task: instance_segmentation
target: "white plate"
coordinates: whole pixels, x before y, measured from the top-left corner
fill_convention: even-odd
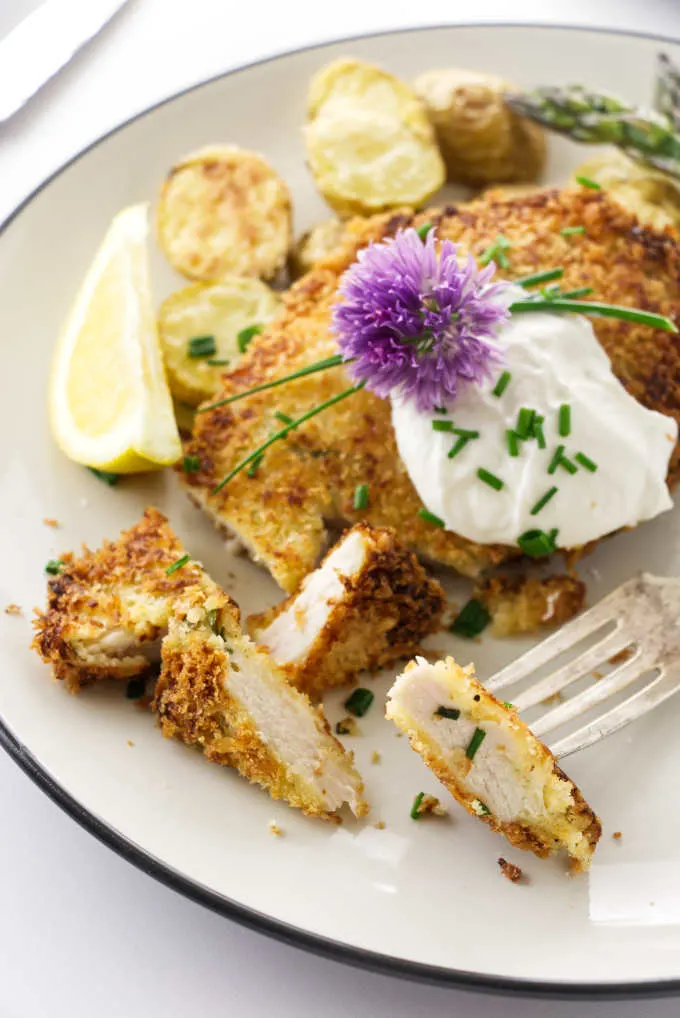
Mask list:
[[[314,70],[341,53],[367,57],[408,78],[431,66],[460,65],[499,72],[524,84],[580,80],[641,102],[648,99],[660,39],[558,28],[487,26],[406,31],[308,49],[231,73],[158,106],[97,143],[34,194],[5,226],[0,239],[0,312],[3,450],[0,513],[3,535],[0,605],[15,601],[26,609],[23,620],[0,613],[0,709],[3,744],[22,767],[79,822],[146,871],[223,914],[302,946],[353,962],[412,976],[496,989],[587,994],[680,990],[680,810],[677,805],[680,700],[569,762],[569,771],[602,817],[606,829],[590,876],[570,880],[560,862],[543,862],[515,850],[453,805],[448,821],[415,823],[408,817],[413,796],[422,789],[444,796],[436,781],[375,708],[360,724],[364,736],[351,740],[374,810],[371,822],[334,827],[307,820],[198,754],[160,737],[149,715],[124,699],[121,688],[100,688],[76,698],[51,681],[45,667],[28,648],[30,607],[45,600],[45,560],[86,540],[91,546],[136,520],[147,501],[163,507],[191,551],[249,612],[277,598],[275,585],[258,567],[230,556],[206,519],[187,502],[171,475],[126,481],[113,491],[59,454],[49,436],[44,410],[46,379],[55,336],[110,217],[124,205],[155,196],[164,173],[178,155],[210,141],[227,141],[263,151],[293,188],[298,231],[326,213],[305,167],[301,135],[307,81]],[[642,567],[662,573],[680,573],[679,512],[604,543],[583,567],[592,600]],[[482,678],[517,653],[523,645],[486,639],[472,646],[451,637],[448,644],[464,664],[473,654]],[[552,139],[549,177],[561,180],[585,153],[573,145]],[[522,865],[530,883],[514,886],[498,875],[499,853]],[[179,283],[156,254],[152,267],[158,299]],[[341,695],[329,701],[330,719],[339,717]],[[267,830],[272,817],[286,831],[274,839]],[[62,521],[59,532],[44,526],[43,516]],[[374,680],[378,701],[390,678]],[[662,44],[679,58],[680,44]],[[383,762],[369,763],[376,748]]]

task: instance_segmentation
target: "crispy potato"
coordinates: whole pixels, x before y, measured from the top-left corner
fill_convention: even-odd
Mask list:
[[[291,268],[294,278],[298,278],[310,270],[318,261],[331,254],[338,248],[341,242],[345,228],[343,221],[334,217],[317,224],[303,234],[295,243],[291,255]]]
[[[233,276],[214,284],[197,283],[170,295],[163,303],[159,311],[159,334],[170,388],[176,399],[195,406],[220,390],[220,378],[228,365],[210,364],[210,360],[226,360],[232,368],[241,356],[238,344],[238,332],[252,325],[268,323],[279,307],[279,298],[266,284],[256,279]],[[208,357],[190,357],[189,352],[189,340],[201,336],[214,336],[216,351]]]
[[[445,170],[425,108],[410,87],[378,67],[353,59],[340,59],[321,69],[311,80],[308,97],[308,119],[305,135],[309,164],[317,186],[330,206],[341,216],[365,215],[403,205],[420,206],[444,183]]]
[[[657,229],[670,225],[680,229],[680,182],[651,167],[638,163],[616,148],[607,148],[603,153],[584,163],[575,171],[575,175],[588,177],[605,188],[610,196],[636,215],[641,222]]]
[[[514,87],[500,77],[454,68],[429,70],[414,82],[415,90],[425,104],[445,161],[450,181],[476,186],[497,182],[534,181],[538,179],[545,163],[546,147],[544,132],[539,126],[513,113],[504,103],[503,94]]]
[[[157,213],[157,233],[160,246],[175,269],[189,278],[212,282],[230,274],[272,279],[285,263],[291,241],[291,201],[287,186],[264,159],[257,153],[226,145],[207,147],[187,155],[171,169],[162,187]]]

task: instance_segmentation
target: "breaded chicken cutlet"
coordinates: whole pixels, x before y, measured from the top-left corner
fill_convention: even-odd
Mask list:
[[[309,814],[330,818],[347,802],[357,818],[368,812],[362,782],[350,756],[331,733],[321,710],[313,707],[308,697],[290,685],[281,669],[241,631],[238,608],[224,593],[209,594],[197,586],[175,603],[161,651],[162,667],[153,703],[163,734],[200,747],[209,760],[234,768],[245,777],[265,788],[274,799],[281,799]]]
[[[514,710],[497,700],[476,680],[473,665],[461,669],[451,657],[431,665],[421,657],[410,662],[389,692],[386,715],[407,735],[413,748],[459,803],[516,846],[544,857],[562,850],[568,852],[573,870],[586,870],[601,834],[601,823],[571,780],[561,771],[553,754],[535,736]]]
[[[558,574],[543,579],[521,576],[491,576],[475,587],[473,598],[482,602],[491,616],[494,636],[500,637],[536,632],[545,627],[561,626],[584,609],[586,590],[585,584],[579,578],[566,574]]]
[[[62,570],[48,582],[48,605],[46,613],[39,613],[34,624],[36,633],[32,646],[53,667],[55,678],[65,681],[70,691],[75,692],[99,679],[109,678],[126,680],[147,670],[160,656],[160,641],[167,631],[169,616],[174,601],[189,588],[198,586],[207,593],[215,593],[219,589],[198,563],[191,560],[169,574],[167,570],[185,556],[185,550],[163,514],[153,508],[147,508],[138,524],[125,531],[113,542],[106,541],[98,551],[84,550],[78,559],[69,553],[61,556]]]
[[[445,594],[439,583],[428,576],[414,555],[407,550],[390,529],[357,524],[333,547],[319,567],[305,578],[297,592],[268,611],[247,619],[247,628],[252,637],[266,649],[296,687],[315,697],[327,689],[353,680],[360,671],[380,669],[401,657],[413,655],[425,637],[439,628],[445,603]]]
[[[197,415],[194,435],[186,450],[201,463],[198,472],[181,475],[191,497],[226,531],[236,534],[254,559],[264,564],[284,590],[292,592],[316,564],[327,542],[327,527],[365,521],[378,526],[391,526],[422,559],[440,562],[472,577],[518,553],[518,548],[476,544],[418,517],[422,505],[397,451],[388,403],[363,390],[327,410],[270,448],[253,476],[241,473],[216,495],[213,490],[235,465],[280,426],[277,412],[293,417],[342,391],[351,383],[343,367],[337,367]],[[280,377],[337,352],[329,326],[339,278],[363,246],[395,234],[400,228],[432,222],[441,237],[455,241],[477,256],[500,234],[507,238],[510,267],[503,275],[513,278],[555,267],[563,268],[562,289],[592,286],[594,299],[641,308],[676,318],[680,299],[680,251],[673,235],[646,228],[603,192],[584,189],[548,190],[509,199],[489,196],[459,208],[378,216],[350,224],[339,252],[321,262],[290,289],[279,316],[253,341],[238,368],[224,375],[222,396],[226,397]],[[675,335],[620,320],[592,319],[596,334],[612,361],[613,371],[629,392],[644,405],[680,420],[680,346]],[[370,487],[370,505],[359,513],[352,507],[355,489],[364,483]],[[678,482],[680,463],[677,445],[670,461],[669,484]],[[585,226],[584,234],[563,236],[562,229]]]

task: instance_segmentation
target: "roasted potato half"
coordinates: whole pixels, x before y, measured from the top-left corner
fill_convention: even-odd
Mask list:
[[[426,107],[445,161],[449,181],[480,187],[492,183],[534,181],[539,178],[545,163],[546,147],[544,132],[539,126],[513,113],[505,104],[503,94],[514,87],[498,76],[453,68],[430,70],[416,79],[414,87]]]
[[[444,183],[445,169],[426,110],[411,88],[378,67],[353,59],[340,59],[321,69],[311,80],[308,96],[308,118],[305,135],[309,164],[317,186],[329,205],[341,216],[368,215],[402,205],[421,206]]]
[[[660,171],[636,162],[616,148],[607,148],[603,153],[584,163],[575,172],[575,176],[585,176],[595,181],[607,190],[608,194],[630,211],[636,214],[640,221],[657,229],[670,225],[680,229],[680,183]]]
[[[340,244],[345,230],[345,225],[343,221],[335,217],[316,224],[302,235],[294,244],[291,256],[291,270],[295,278],[302,276],[311,269],[313,265],[336,250]]]
[[[275,315],[280,302],[278,296],[262,281],[246,277],[230,276],[215,284],[196,283],[170,295],[159,309],[159,333],[170,389],[176,399],[194,406],[211,397],[219,390],[221,373],[235,365],[242,354],[247,337],[238,334],[254,325],[264,325]]]
[[[157,211],[157,232],[159,244],[173,267],[188,278],[212,282],[229,275],[253,276],[271,280],[285,264],[291,241],[291,202],[288,187],[261,155],[234,146],[210,146],[189,154],[173,167],[163,184]]]

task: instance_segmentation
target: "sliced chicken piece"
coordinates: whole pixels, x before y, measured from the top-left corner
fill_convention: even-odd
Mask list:
[[[350,756],[332,735],[321,709],[314,708],[308,697],[291,686],[279,666],[241,631],[237,606],[223,593],[209,594],[197,587],[174,605],[167,636],[162,643],[162,668],[156,689],[154,705],[163,734],[200,747],[207,759],[236,769],[245,777],[265,788],[274,799],[282,799],[306,813],[332,820],[346,802],[357,818],[369,812],[363,796],[363,784]]]
[[[208,593],[219,590],[198,562],[189,560],[173,571],[172,567],[187,555],[164,515],[154,508],[147,508],[141,520],[113,542],[105,542],[98,551],[84,550],[80,558],[68,553],[61,556],[62,569],[48,584],[48,607],[46,613],[38,613],[35,623],[36,634],[32,645],[45,661],[52,664],[56,678],[65,681],[70,691],[76,693],[84,686],[103,678],[126,679],[143,672],[160,657],[160,641],[167,631],[169,614],[175,599],[190,587],[198,585]]]
[[[561,771],[554,756],[535,736],[512,708],[495,699],[475,678],[473,665],[461,669],[451,657],[431,665],[420,657],[409,663],[388,694],[387,715],[409,738],[411,745],[456,799],[468,810],[504,836],[514,845],[543,857],[565,849],[575,871],[587,869],[601,833],[601,823],[571,780]]]
[[[317,569],[305,578],[297,592],[270,610],[247,619],[247,627],[252,637],[267,650],[296,687],[316,698],[327,689],[354,680],[359,672],[382,668],[399,658],[415,654],[425,637],[439,628],[446,597],[439,583],[429,577],[417,560],[398,539],[391,529],[358,524],[340,539]]]

